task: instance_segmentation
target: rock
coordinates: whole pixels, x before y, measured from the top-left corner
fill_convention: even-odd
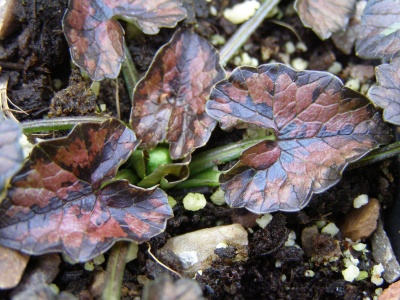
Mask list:
[[[198,283],[194,280],[188,279],[186,278],[180,279],[174,282],[169,276],[163,276],[158,278],[150,283],[146,285],[143,291],[141,299],[144,300],[160,299],[181,300],[200,300],[204,299],[202,290]]]
[[[49,284],[53,281],[59,272],[59,267],[61,260],[59,255],[54,253],[33,257],[31,258],[30,267],[25,273],[20,283],[11,293],[12,298],[15,294],[16,295],[25,291],[34,289],[39,286]]]
[[[209,268],[212,260],[214,260],[218,258],[214,252],[218,245],[224,244],[235,247],[237,249],[235,258],[232,260],[243,260],[247,259],[247,248],[248,242],[247,231],[239,224],[233,224],[231,225],[221,226],[200,230],[179,236],[174,237],[168,240],[162,250],[167,251],[172,251],[180,260],[185,273],[192,277],[198,270]]]
[[[0,273],[0,289],[7,289],[15,287],[20,281],[25,269],[29,259],[29,255],[26,255],[19,252],[18,251],[0,246],[0,270],[3,270]]]
[[[6,37],[10,35],[12,33],[18,28],[18,24],[16,21],[15,14],[15,10],[17,2],[18,1],[12,0],[0,0],[0,40],[2,40]]]
[[[384,268],[384,272],[382,276],[388,283],[392,283],[400,278],[400,266],[396,258],[389,240],[383,228],[382,222],[379,220],[377,228],[373,235],[371,239],[372,249],[372,254],[376,262],[382,264]]]
[[[379,300],[400,300],[400,281],[397,281],[389,286],[389,287],[385,289],[379,297]]]
[[[349,238],[354,241],[360,239],[364,239],[369,237],[377,227],[377,222],[379,215],[380,205],[377,199],[371,198],[368,203],[360,208],[353,211],[348,214],[346,218],[341,227],[341,230],[344,236]]]

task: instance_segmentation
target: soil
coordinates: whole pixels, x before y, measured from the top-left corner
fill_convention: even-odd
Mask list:
[[[243,262],[232,262],[230,250],[218,254],[219,259],[213,262],[212,267],[203,271],[196,279],[200,285],[206,298],[213,299],[354,299],[373,298],[377,287],[368,280],[346,282],[340,272],[345,268],[341,261],[317,261],[315,253],[332,253],[332,245],[337,242],[342,251],[352,247],[339,233],[334,239],[324,234],[313,242],[312,247],[316,249],[314,254],[302,247],[299,240],[303,229],[315,224],[316,219],[340,224],[352,207],[352,200],[362,193],[379,199],[384,209],[390,209],[394,198],[396,172],[394,163],[389,161],[345,172],[340,183],[322,194],[314,196],[306,208],[296,213],[274,213],[273,221],[264,229],[254,225],[255,216],[244,209],[233,209],[208,202],[205,208],[197,212],[191,212],[184,209],[180,200],[186,191],[170,191],[179,202],[174,208],[174,218],[168,221],[167,231],[150,240],[153,253],[162,261],[178,272],[181,268],[177,259],[158,251],[170,237],[204,228],[236,222],[252,228],[249,238],[249,259]],[[116,80],[101,81],[100,93],[96,95],[90,89],[90,80],[83,78],[70,60],[68,49],[61,27],[61,21],[68,0],[37,0],[33,1],[18,1],[16,12],[19,26],[13,34],[0,42],[0,64],[2,72],[9,75],[8,96],[12,102],[29,114],[16,114],[20,121],[49,117],[99,114],[116,116]],[[296,14],[286,12],[280,21],[290,24],[297,32],[309,50],[305,52],[298,50],[290,57],[300,57],[309,62],[308,69],[325,70],[335,61],[340,62],[344,69],[352,64],[372,64],[357,58],[354,54],[344,55],[336,49],[330,40],[321,42],[310,29],[305,29]],[[266,52],[276,61],[287,62],[282,50],[286,42],[298,42],[292,30],[267,20],[252,36],[243,48],[249,55],[258,59],[259,63],[266,63]],[[219,12],[239,1],[188,1],[187,5],[193,16],[188,20],[178,26],[195,26],[195,32],[209,39],[217,33],[228,39],[238,27],[223,19],[220,12],[217,16],[210,15],[210,7],[214,6]],[[143,288],[143,278],[153,279],[166,272],[148,254],[146,244],[139,246],[138,258],[127,264],[124,275],[123,286],[123,299],[139,297]],[[88,299],[94,297],[89,290],[96,273],[106,268],[106,261],[91,272],[85,270],[83,264],[72,265],[62,260],[59,273],[54,282],[61,291],[68,291],[81,298]],[[152,36],[141,35],[127,41],[135,64],[142,74],[146,71],[158,49],[170,39],[175,29],[162,29],[158,35]],[[117,80],[122,120],[128,121],[131,102],[122,77]],[[213,147],[240,139],[240,129],[228,133],[216,129],[207,147]],[[284,246],[290,231],[296,232],[298,246]],[[369,270],[375,263],[369,252],[364,259],[360,269]],[[292,1],[282,1],[280,7],[284,13],[292,5]],[[42,257],[35,257],[28,266],[28,271]],[[207,196],[211,195],[212,189],[206,188],[199,190]],[[350,74],[342,72],[338,75],[346,82]],[[3,291],[0,296],[6,299],[11,291]],[[305,276],[307,270],[314,270],[314,276]],[[235,66],[228,63],[227,70],[232,70]],[[364,82],[371,83],[373,79],[367,78]],[[106,108],[101,111],[102,103]]]

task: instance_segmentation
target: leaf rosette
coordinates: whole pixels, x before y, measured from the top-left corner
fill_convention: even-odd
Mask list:
[[[6,246],[30,254],[38,254],[63,251],[75,261],[86,261],[106,251],[118,240],[131,240],[139,243],[147,240],[163,231],[166,225],[166,220],[172,216],[172,211],[168,204],[167,196],[160,188],[144,189],[134,186],[125,180],[113,180],[120,165],[127,159],[138,143],[133,132],[118,120],[111,119],[100,124],[78,124],[67,137],[43,142],[35,146],[29,159],[20,171],[12,180],[6,197],[0,205],[0,243]]]
[[[266,140],[244,151],[236,165],[220,177],[221,187],[225,192],[226,203],[234,207],[244,207],[256,213],[264,213],[278,210],[287,211],[298,211],[308,203],[313,193],[321,193],[338,182],[345,167],[381,144],[388,143],[391,138],[390,128],[383,122],[380,114],[364,96],[343,86],[342,82],[335,76],[327,72],[309,71],[298,72],[287,66],[278,63],[262,65],[257,68],[241,67],[234,70],[228,79],[217,83],[211,92],[206,110],[208,114],[217,119],[223,129],[229,129],[242,122],[275,131],[276,141]]]

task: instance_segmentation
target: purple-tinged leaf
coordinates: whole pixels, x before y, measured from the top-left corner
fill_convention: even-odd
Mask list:
[[[219,55],[210,43],[190,30],[178,30],[170,42],[160,49],[146,75],[136,86],[133,98],[133,105],[130,122],[137,135],[138,139],[142,141],[141,146],[147,149],[153,149],[159,143],[164,141],[170,145],[170,155],[173,160],[185,157],[195,149],[204,145],[208,140],[217,122],[205,113],[205,105],[209,92],[214,84],[225,77],[225,72],[219,64]]]
[[[5,188],[9,179],[20,169],[24,158],[22,148],[19,142],[19,140],[22,135],[22,129],[19,123],[18,123],[13,120],[5,118],[1,110],[0,111],[0,195]]]
[[[400,0],[369,0],[363,12],[360,34],[356,42],[356,54],[360,57],[366,59],[382,59],[389,60],[394,57],[400,55]]]
[[[333,1],[315,0],[296,0],[294,6],[300,17],[300,18],[305,26],[313,29],[313,30],[320,38],[324,40],[330,37],[332,33],[342,31],[346,29],[349,19],[352,15],[355,8],[356,0],[337,0]]]
[[[109,249],[119,239],[142,242],[163,231],[167,219],[173,215],[168,203],[167,195],[159,188],[143,189],[131,185],[125,180],[111,181],[116,174],[118,167],[126,160],[137,145],[136,137],[133,132],[115,118],[100,124],[87,124],[77,125],[67,137],[40,143],[33,150],[29,159],[21,171],[13,178],[6,197],[0,205],[0,244],[31,254],[39,254],[63,251],[73,259],[79,261],[86,261]]]
[[[370,88],[368,92],[368,96],[374,104],[384,109],[383,116],[384,120],[393,124],[400,125],[400,57],[392,60],[390,64],[383,64],[376,67],[375,72],[377,80],[377,83]]]
[[[225,192],[226,203],[234,207],[244,207],[256,213],[264,213],[278,210],[289,211],[297,211],[304,207],[309,201],[313,193],[321,193],[338,182],[345,167],[379,145],[390,141],[391,137],[390,130],[372,104],[364,96],[344,87],[338,78],[327,72],[309,71],[298,72],[282,64],[266,64],[257,68],[243,67],[235,69],[229,78],[216,84],[207,103],[207,112],[219,121],[223,129],[229,129],[241,122],[249,123],[260,127],[274,129],[277,141],[264,141],[244,151],[239,161],[234,167],[221,177],[221,187]]]
[[[85,70],[93,80],[99,81],[105,78],[117,78],[121,67],[121,62],[125,59],[124,46],[124,31],[120,24],[116,21],[110,18],[117,17],[136,23],[141,30],[147,34],[154,34],[158,33],[160,27],[175,27],[177,23],[186,17],[186,11],[182,6],[182,0],[154,0],[150,1],[142,0],[70,0],[68,9],[67,9],[63,19],[63,28],[70,50],[73,61],[81,68]]]

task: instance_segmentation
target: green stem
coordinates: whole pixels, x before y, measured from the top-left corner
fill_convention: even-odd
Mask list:
[[[133,61],[132,57],[128,48],[126,44],[126,42],[124,42],[124,46],[125,52],[126,57],[122,64],[122,72],[126,86],[130,98],[132,101],[134,87],[140,79],[140,76]]]
[[[265,0],[260,7],[256,12],[253,17],[240,26],[238,30],[235,33],[227,42],[222,48],[220,52],[220,65],[225,66],[229,61],[242,46],[252,34],[260,25],[263,21],[273,9],[273,8],[277,6],[280,1],[278,0]]]
[[[372,151],[366,155],[366,156],[355,162],[351,163],[347,169],[348,170],[357,168],[374,163],[382,161],[395,156],[400,155],[400,141],[393,143],[383,147],[377,149]]]
[[[36,133],[45,131],[62,130],[68,130],[78,124],[85,123],[101,123],[110,118],[109,117],[95,116],[85,116],[83,117],[72,117],[54,118],[39,120],[24,122],[21,123],[22,128],[24,133],[27,134]]]
[[[173,187],[176,189],[187,189],[197,187],[205,187],[203,186],[215,187],[220,185],[219,181],[219,177],[221,173],[220,171],[214,170],[213,168],[202,172],[182,182]]]
[[[121,289],[124,271],[126,262],[126,258],[129,251],[129,242],[117,242],[112,248],[108,261],[107,265],[105,281],[105,285],[103,291],[102,299],[115,300],[120,300]]]
[[[189,165],[190,172],[190,176],[201,173],[201,172],[223,163],[231,161],[239,158],[242,152],[252,146],[260,142],[267,140],[273,140],[275,139],[274,135],[269,137],[264,137],[262,138],[245,140],[215,148],[201,153],[193,156],[191,163]]]

